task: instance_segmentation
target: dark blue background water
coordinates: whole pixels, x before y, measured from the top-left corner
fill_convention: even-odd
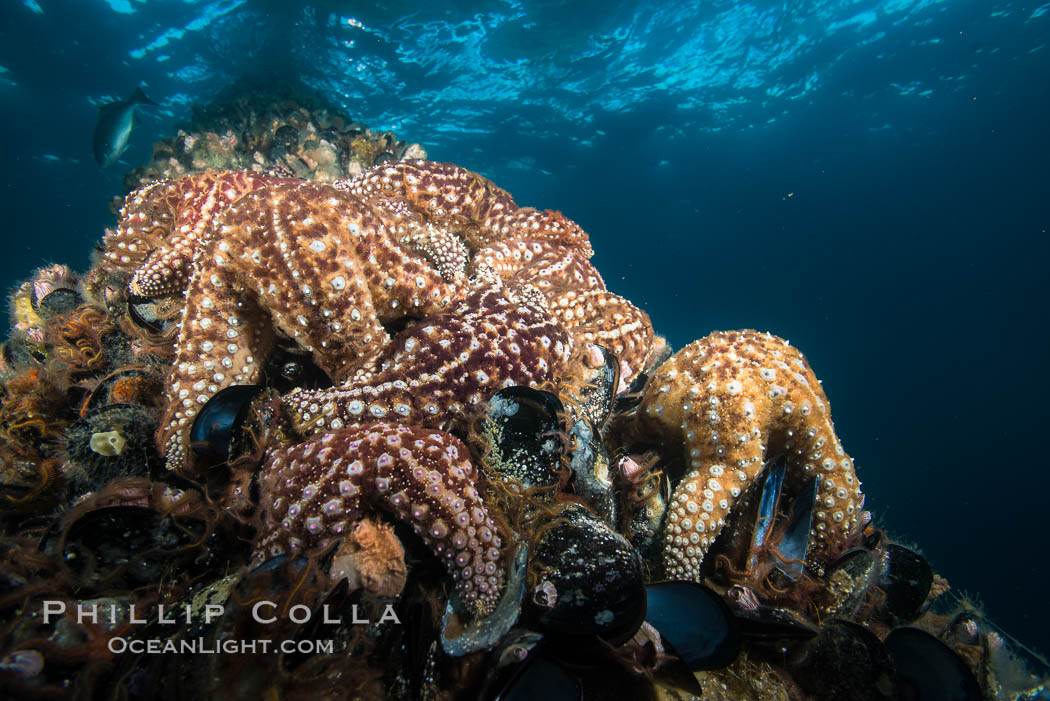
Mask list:
[[[8,0],[0,11],[0,87],[3,250],[0,281],[8,288],[51,259],[86,269],[90,249],[113,220],[106,207],[126,166],[99,171],[89,151],[97,104],[142,85],[164,107],[146,115],[124,160],[134,165],[148,158],[152,141],[173,133],[195,103],[206,103],[229,82],[247,75],[303,80],[368,125],[426,145],[432,157],[477,169],[511,191],[520,203],[564,210],[591,234],[608,286],[644,307],[676,347],[716,329],[754,327],[787,337],[807,354],[831,399],[838,433],[857,463],[871,509],[890,532],[917,543],[955,588],[978,594],[991,616],[1024,641],[1048,651],[1046,514],[1050,480],[1045,443],[1050,420],[1048,233],[1050,223],[1050,3],[889,1],[645,3],[459,2],[339,3],[252,2],[248,0]]]

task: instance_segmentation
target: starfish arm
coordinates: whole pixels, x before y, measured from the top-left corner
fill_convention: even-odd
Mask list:
[[[553,245],[565,246],[575,249],[583,258],[588,259],[593,256],[593,250],[588,235],[580,226],[560,212],[552,210],[541,210],[525,207],[512,212],[492,218],[489,223],[491,230],[498,233],[501,237],[516,239],[526,238],[543,240]]]
[[[762,464],[759,452],[753,445],[751,450],[737,450],[729,462],[702,463],[690,469],[676,487],[669,506],[664,533],[664,562],[667,576],[676,579],[701,581],[700,567],[704,556],[723,528],[733,502],[748,486],[757,471],[753,466]],[[735,467],[743,463],[746,467]]]
[[[587,234],[574,222],[558,212],[518,207],[509,194],[484,177],[453,164],[419,160],[411,160],[372,169],[348,181],[346,188],[362,197],[372,197],[381,194],[401,199],[431,223],[440,224],[461,235],[473,246],[481,247],[502,239],[531,237],[578,248],[587,258],[593,254]]]
[[[461,425],[469,407],[485,401],[492,393],[509,385],[535,386],[554,382],[571,353],[572,343],[562,327],[551,317],[541,296],[534,289],[516,285],[505,287],[497,281],[473,293],[450,314],[427,317],[402,331],[377,371],[363,381],[352,378],[341,388],[291,393],[282,401],[294,427],[302,435],[310,435],[334,426],[339,428],[364,421],[388,418],[443,430]]]
[[[477,259],[493,268],[504,279],[512,278],[532,284],[544,293],[551,312],[573,336],[577,344],[598,343],[616,354],[623,364],[623,380],[628,383],[635,374],[646,367],[653,350],[655,335],[648,315],[623,298],[607,291],[600,275],[591,263],[576,249],[535,239],[496,242],[478,252]]]
[[[647,314],[622,297],[604,290],[578,292],[570,290],[561,294],[555,294],[548,297],[551,310],[573,337],[577,345],[596,343],[612,351],[621,362],[621,380],[629,384],[636,374],[647,367],[654,348],[655,334]]]
[[[199,245],[206,240],[214,219],[221,215],[231,204],[253,190],[284,181],[243,171],[199,173],[173,181],[163,181],[143,187],[127,196],[116,232],[106,237],[104,257],[112,267],[127,269],[134,266],[134,272],[128,290],[135,295],[150,297],[181,293],[185,288],[190,275],[190,266]]]
[[[365,203],[320,185],[283,185],[251,194],[229,209],[218,230],[219,246],[234,253],[227,262],[269,312],[275,327],[314,355],[315,362],[333,377],[340,377],[349,367],[375,359],[390,340],[382,325],[364,269],[362,251],[378,243],[384,223]]]
[[[309,184],[277,186],[254,194],[231,208],[223,238],[240,253],[234,261],[264,306],[272,312],[277,327],[314,353],[316,362],[337,380],[343,379],[350,370],[376,358],[387,346],[390,340],[381,323],[408,315],[421,315],[446,310],[460,294],[427,260],[406,250],[397,241],[417,227],[391,218],[362,200],[325,184]]]
[[[479,249],[475,257],[476,262],[489,266],[502,278],[506,280],[516,276],[538,287],[545,292],[552,289],[605,290],[605,285],[598,271],[585,255],[577,248],[536,238],[522,238],[498,241]]]
[[[186,296],[193,302],[185,305],[179,327],[179,341],[176,345],[176,354],[168,380],[166,410],[159,424],[157,442],[169,470],[193,474],[188,452],[189,434],[197,413],[218,391],[235,384],[253,384],[258,381],[263,364],[272,344],[273,336],[267,313],[240,290],[238,277],[226,266],[218,266],[195,276],[190,283]]]
[[[484,177],[453,164],[421,160],[410,160],[385,165],[365,172],[348,181],[347,186],[350,191],[364,197],[373,197],[380,194],[395,198],[423,216],[427,221],[442,225],[463,236],[473,245],[480,246],[499,234],[493,231],[492,222],[508,213],[517,211],[518,207],[510,195]]]
[[[468,448],[452,435],[424,429],[380,422],[321,435],[308,442],[274,451],[260,473],[262,525],[253,550],[256,561],[284,553],[305,552],[344,535],[354,521],[373,510],[382,508],[413,527],[449,570],[464,601],[475,602],[484,613],[494,609],[504,581],[507,565],[497,528],[477,490],[478,473],[470,461]]]

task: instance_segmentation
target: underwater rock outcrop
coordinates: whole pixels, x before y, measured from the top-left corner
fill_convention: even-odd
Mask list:
[[[241,85],[236,83],[218,96],[210,105],[195,107],[192,121],[174,136],[155,142],[151,161],[128,172],[124,178],[125,189],[129,192],[159,180],[169,180],[200,172],[239,170],[280,177],[289,177],[322,182],[332,182],[354,176],[377,165],[398,160],[426,158],[426,150],[417,143],[400,142],[392,131],[377,132],[350,118],[320,95],[298,84]]]
[[[495,183],[457,166],[416,159],[394,142],[345,159],[340,144],[376,145],[375,135],[321,108],[246,98],[197,117],[215,131],[158,144],[158,158],[134,175],[115,230],[105,235],[97,263],[82,277],[57,264],[39,271],[12,295],[13,330],[0,355],[0,678],[10,692],[26,697],[523,698],[525,694],[686,698],[898,698],[915,690],[951,688],[958,698],[1035,698],[1048,688],[986,619],[960,602],[920,554],[889,539],[866,511],[854,466],[834,432],[827,399],[803,356],[779,337],[748,330],[713,334],[673,354],[642,311],[604,286],[587,233],[562,213],[520,206]]]

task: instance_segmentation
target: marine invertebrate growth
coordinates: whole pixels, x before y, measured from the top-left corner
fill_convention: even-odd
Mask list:
[[[345,576],[350,590],[362,588],[381,596],[396,597],[403,590],[407,575],[404,549],[390,525],[384,523],[373,517],[366,517],[359,520],[350,527],[347,536],[333,556],[330,573],[335,580]]]
[[[237,83],[221,93],[212,104],[194,107],[193,119],[186,129],[154,143],[151,161],[125,174],[125,190],[130,191],[159,180],[166,180],[204,171],[242,170],[321,182],[332,182],[354,176],[378,164],[408,158],[426,158],[426,151],[418,144],[399,141],[391,131],[379,132],[349,118],[321,95],[301,85],[274,84],[270,79],[261,85],[249,80]]]

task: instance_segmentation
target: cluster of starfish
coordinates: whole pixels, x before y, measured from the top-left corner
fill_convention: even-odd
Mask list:
[[[226,386],[256,383],[277,335],[295,340],[334,381],[333,389],[293,392],[279,402],[298,445],[270,455],[260,474],[264,511],[257,555],[294,551],[339,535],[362,502],[379,500],[397,513],[401,502],[422,506],[419,527],[437,552],[456,553],[449,566],[471,556],[464,549],[484,534],[475,523],[465,523],[462,538],[453,527],[455,513],[414,473],[431,458],[420,445],[407,444],[391,454],[391,469],[370,460],[363,474],[351,472],[360,460],[334,466],[324,441],[352,442],[372,422],[395,422],[404,427],[437,429],[430,440],[456,440],[443,432],[457,427],[471,407],[507,385],[555,385],[577,350],[595,340],[618,350],[629,373],[644,366],[652,345],[653,331],[645,313],[608,291],[588,259],[593,252],[585,232],[559,213],[518,207],[507,193],[478,175],[452,165],[415,161],[382,167],[337,185],[262,178],[239,173],[209,173],[151,186],[128,197],[117,231],[107,237],[104,257],[111,267],[133,272],[129,292],[156,296],[181,292],[184,298],[158,443],[170,469],[193,476],[198,472],[188,449],[189,432],[200,409]],[[488,608],[505,563],[474,557],[482,582],[461,572],[460,594]],[[476,490],[476,472],[442,486],[471,512],[489,518]],[[297,519],[315,504],[336,505],[343,518],[327,521],[328,511]],[[407,322],[394,339],[384,325]],[[307,496],[290,502],[288,488]]]
[[[494,606],[509,560],[479,491],[478,471],[456,437],[470,409],[507,385],[558,386],[602,344],[618,357],[624,382],[650,367],[656,343],[646,313],[609,291],[589,259],[593,253],[587,233],[561,213],[518,206],[510,195],[476,173],[445,163],[404,161],[375,168],[349,181],[332,184],[273,179],[245,173],[207,173],[149,186],[128,196],[118,229],[105,239],[104,262],[132,274],[128,291],[137,296],[184,296],[158,442],[170,469],[194,477],[198,472],[187,445],[193,421],[204,405],[227,386],[257,383],[276,338],[290,339],[307,352],[335,383],[331,389],[290,392],[276,403],[291,444],[270,451],[259,475],[264,523],[255,547],[256,558],[305,550],[342,536],[353,521],[379,505],[409,522],[447,565],[462,597],[487,612]],[[851,465],[834,436],[819,384],[799,354],[775,337],[743,333],[707,339],[684,349],[649,379],[638,420],[671,443],[684,445],[693,469],[678,487],[666,530],[668,570],[680,578],[698,578],[698,564],[742,490],[758,474],[773,443],[799,452],[799,469],[822,471],[827,507],[817,515],[820,535],[828,545],[849,536],[862,501]]]

